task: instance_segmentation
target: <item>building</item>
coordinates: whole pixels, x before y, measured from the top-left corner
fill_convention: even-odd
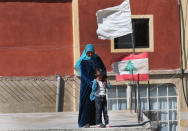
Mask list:
[[[62,111],[74,111],[78,110],[79,89],[79,78],[75,77],[67,77],[74,75],[73,67],[76,61],[79,57],[87,43],[93,43],[96,49],[96,52],[103,60],[108,70],[108,75],[113,86],[108,93],[108,106],[109,110],[125,110],[130,109],[130,106],[127,104],[130,96],[127,87],[128,81],[116,83],[114,74],[111,72],[110,61],[114,58],[120,57],[129,54],[132,50],[129,45],[122,45],[121,41],[129,43],[129,36],[112,40],[99,40],[96,33],[97,25],[95,14],[97,10],[118,5],[124,0],[59,0],[51,1],[47,0],[27,1],[22,0],[18,1],[10,0],[0,2],[0,38],[0,75],[2,76],[0,80],[0,89],[11,97],[7,97],[0,93],[1,97],[1,105],[0,112],[18,112],[55,111],[56,80],[55,75],[60,74],[63,78],[64,82],[63,103]],[[150,82],[149,88],[147,82],[140,82],[140,88],[141,104],[144,110],[150,109],[157,112],[158,119],[161,126],[161,130],[169,131],[178,130],[186,130],[188,127],[187,121],[188,109],[186,105],[182,88],[181,70],[180,21],[179,8],[178,1],[174,0],[140,0],[139,2],[135,0],[130,0],[135,35],[135,41],[136,53],[141,52],[149,52]],[[17,95],[21,93],[25,95]],[[134,110],[134,102],[132,106]],[[19,85],[22,85],[20,90]]]
[[[188,12],[186,7],[187,1],[183,0],[180,0],[179,3],[180,16],[181,28],[181,49],[182,51],[181,56],[182,62],[181,67],[185,73],[184,78],[185,86],[186,88],[183,88],[187,91],[187,82],[186,84],[187,78],[187,68],[188,70],[187,63],[187,50],[188,48],[187,37],[188,39],[187,34],[187,30],[188,32],[187,28],[186,23],[187,25],[187,18],[186,16],[187,12]],[[187,107],[183,106],[179,107],[181,108],[180,113],[180,119],[182,127],[182,130],[187,130],[187,126],[186,123],[188,123],[187,114]],[[186,93],[186,99],[188,95]]]
[[[140,85],[140,93],[142,106],[145,110],[149,110],[149,100],[148,98],[149,92],[151,97],[150,101],[151,105],[151,110],[159,112],[157,115],[161,126],[161,130],[180,130],[181,124],[180,112],[187,108],[184,102],[183,94],[181,93],[182,89],[181,80],[179,77],[180,65],[180,37],[179,33],[180,28],[179,19],[179,9],[177,1],[147,1],[143,0],[138,2],[134,0],[131,1],[131,7],[133,22],[133,27],[135,31],[135,42],[136,52],[149,52],[150,81],[150,88],[148,88],[147,82]],[[83,50],[86,43],[94,43],[96,48],[96,52],[101,56],[107,66],[107,67],[110,72],[110,63],[111,59],[119,57],[131,52],[133,50],[127,45],[121,45],[121,41],[128,42],[128,38],[120,38],[110,41],[104,41],[97,39],[97,36],[95,32],[97,28],[95,12],[100,9],[102,9],[120,4],[122,1],[92,1],[79,1],[79,13],[80,47],[81,51]],[[130,82],[127,82],[117,83],[114,79],[112,74],[111,82],[115,87],[109,90],[108,99],[108,108],[111,110],[122,110],[128,108],[128,92],[126,96],[127,87],[126,84]],[[132,98],[134,103],[134,96],[133,98]]]

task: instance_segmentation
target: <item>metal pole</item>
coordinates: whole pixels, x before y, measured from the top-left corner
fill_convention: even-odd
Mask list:
[[[135,84],[134,81],[133,70],[131,70],[132,76],[132,82],[133,80],[132,89],[135,89],[134,90],[135,94],[134,99],[135,97],[135,112],[136,114],[137,104],[137,98],[136,100],[137,96],[136,93],[137,95],[136,90],[136,89],[134,85]],[[132,98],[131,99],[131,111],[132,109]],[[132,93],[131,93],[131,97],[132,97]],[[131,83],[129,83],[130,84],[131,86]],[[132,92],[133,90],[130,91]]]
[[[132,27],[131,39],[132,43],[133,54],[135,54],[135,46],[134,35],[134,31]]]
[[[58,73],[56,76],[57,80],[57,87],[56,100],[56,112],[59,112],[60,110],[60,96],[61,82],[61,77]]]
[[[139,93],[139,72],[138,74],[137,87],[137,107],[138,117],[138,121],[140,121],[140,114],[141,116],[140,112],[141,114],[140,109],[140,101],[139,96],[140,98]]]
[[[133,54],[135,54],[135,47],[134,34],[134,27],[133,29],[134,26],[132,21],[132,27],[131,40],[132,44]],[[137,106],[137,102],[136,98],[137,94],[136,91],[137,93],[136,88],[134,88],[135,92],[135,111],[136,113]],[[133,82],[133,87],[134,85],[134,81],[133,70],[132,72]]]
[[[137,88],[137,87],[134,86],[135,96],[135,114],[137,111],[137,90],[136,92]]]
[[[151,110],[151,106],[150,97],[150,85],[149,84],[150,84],[148,80],[148,85],[147,84],[148,88],[148,98],[149,108],[149,112]]]
[[[139,109],[139,98],[138,100],[139,94],[139,88],[138,90],[139,84],[139,73],[138,75],[137,88],[136,87],[137,91],[137,112]]]

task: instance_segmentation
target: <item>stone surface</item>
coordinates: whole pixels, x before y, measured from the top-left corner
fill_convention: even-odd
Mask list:
[[[62,112],[58,113],[27,113],[7,114],[0,114],[0,130],[20,130],[18,131],[27,130],[74,130],[72,131],[81,130],[85,130],[83,131],[90,130],[96,130],[94,125],[90,128],[85,129],[81,128],[78,128],[77,122],[78,112]],[[107,130],[113,131],[117,130],[118,131],[124,130],[125,129],[130,130],[137,129],[139,130],[148,129],[150,128],[145,126],[148,124],[139,123],[144,125],[139,125],[137,121],[137,114],[135,113],[131,113],[124,111],[110,111],[109,114],[111,128]],[[105,128],[100,129],[102,130],[106,130]]]
[[[44,112],[54,112],[56,111],[56,107],[57,83],[55,76],[53,77],[0,77],[0,113],[25,113]],[[79,87],[80,85],[79,80],[74,77],[63,77],[62,80],[62,85],[60,95],[60,111],[74,111],[78,110],[79,94]]]

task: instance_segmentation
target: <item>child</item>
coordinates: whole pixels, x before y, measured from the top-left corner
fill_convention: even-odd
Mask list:
[[[110,128],[108,115],[107,112],[107,106],[106,93],[106,89],[111,87],[109,82],[107,84],[107,80],[104,76],[102,69],[98,68],[97,67],[95,73],[96,79],[94,79],[92,87],[92,91],[90,95],[90,99],[91,101],[95,100],[96,114],[96,128],[101,128],[102,122],[102,111],[103,113],[104,119],[106,128]]]

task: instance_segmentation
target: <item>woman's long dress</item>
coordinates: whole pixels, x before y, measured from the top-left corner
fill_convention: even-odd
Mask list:
[[[80,63],[81,76],[80,93],[79,113],[78,122],[79,127],[82,127],[87,124],[92,125],[96,124],[95,123],[95,105],[94,101],[90,101],[90,100],[89,96],[92,90],[92,82],[94,78],[94,72],[96,68],[101,68],[104,72],[105,76],[106,74],[106,69],[101,59],[97,56],[95,59],[87,60],[82,60],[81,65]]]

